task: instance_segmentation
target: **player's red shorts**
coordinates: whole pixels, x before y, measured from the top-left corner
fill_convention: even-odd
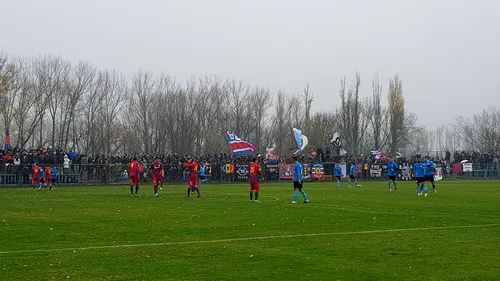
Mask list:
[[[46,178],[44,179],[44,183],[48,185],[48,184],[52,184],[52,178],[50,177],[51,178]]]
[[[33,178],[32,180],[32,184],[35,185],[36,184],[40,184],[41,183],[41,179],[39,178]]]
[[[250,183],[250,191],[252,191],[259,192],[260,190],[260,182],[255,182],[257,183]]]
[[[188,186],[190,187],[194,187],[198,188],[198,179],[197,177],[195,178],[189,178],[188,181]]]
[[[139,177],[137,176],[130,176],[130,184],[133,185],[138,185],[139,183]]]
[[[153,180],[153,185],[156,186],[160,184],[161,182],[162,184],[162,180],[161,178],[157,178],[153,177],[152,182]]]

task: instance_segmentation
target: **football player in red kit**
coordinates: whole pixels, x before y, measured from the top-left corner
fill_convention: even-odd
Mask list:
[[[44,182],[46,188],[47,186],[49,190],[52,190],[52,169],[50,166],[45,169],[44,178]]]
[[[148,169],[148,174],[151,170],[152,172],[152,178],[154,189],[154,196],[158,198],[158,185],[162,182],[163,176],[163,166],[161,163],[159,158],[156,158],[155,162],[154,162],[150,165]]]
[[[35,190],[38,185],[38,187],[39,191],[41,188],[41,173],[42,171],[40,167],[35,163],[32,168],[32,179],[33,189]]]
[[[134,185],[135,187],[135,195],[138,195],[139,187],[139,167],[140,165],[136,157],[132,159],[134,160],[129,164],[129,170],[130,188],[130,192],[133,197],[134,195]]]
[[[263,177],[261,168],[257,161],[257,158],[253,158],[251,163],[250,166],[250,201],[252,201],[254,193],[255,193],[255,202],[260,202],[258,199],[260,188],[260,183],[259,179],[262,179]]]
[[[188,189],[187,196],[189,199],[192,189],[194,188],[198,195],[197,196],[199,199],[200,195],[200,194],[198,182],[198,173],[199,167],[197,163],[195,161],[194,157],[189,159],[187,163],[186,162],[185,167],[190,169],[190,173],[188,179]]]

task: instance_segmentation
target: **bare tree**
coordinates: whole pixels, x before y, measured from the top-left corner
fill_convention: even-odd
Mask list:
[[[306,129],[310,129],[309,126],[310,119],[311,115],[311,110],[312,104],[314,100],[314,96],[310,89],[310,85],[311,84],[307,83],[304,88],[303,94],[305,111],[304,118],[304,128]]]
[[[474,115],[470,120],[463,117],[459,117],[453,127],[455,131],[455,135],[459,138],[468,149],[496,155],[500,154],[500,125],[500,110],[493,107],[492,108],[486,109],[480,114]]]
[[[150,127],[148,123],[150,119],[150,108],[155,101],[152,99],[155,85],[155,82],[152,74],[148,72],[140,70],[133,76],[132,81],[129,110],[130,112],[131,121],[133,121],[133,130],[136,130],[140,133],[143,146],[143,150],[145,154],[150,153],[152,144]]]
[[[60,117],[60,129],[59,144],[64,148],[68,149],[69,148],[70,133],[71,125],[73,125],[76,119],[76,115],[79,108],[77,107],[85,94],[88,93],[95,78],[96,74],[96,70],[87,63],[81,62],[76,65],[66,82],[67,90],[63,95],[63,101],[61,104]],[[100,85],[98,85],[97,94],[93,96],[99,100],[97,101],[102,101],[102,90],[99,89]],[[73,144],[71,149],[74,149],[74,142],[77,139],[73,139]]]
[[[397,151],[405,148],[409,144],[412,133],[418,129],[417,125],[417,117],[413,114],[407,114],[405,111],[405,107],[402,82],[397,74],[389,83],[388,101],[389,103],[388,111],[389,123],[389,149],[388,151],[390,155],[394,155]]]
[[[225,83],[225,87],[228,92],[228,99],[227,103],[229,107],[230,111],[230,127],[228,129],[233,131],[236,135],[240,136],[247,137],[248,131],[248,123],[246,119],[247,115],[248,108],[247,104],[249,99],[250,91],[250,87],[245,85],[240,81],[232,80]]]
[[[15,109],[14,105],[17,99],[19,93],[23,86],[19,78],[20,74],[22,70],[21,66],[19,62],[13,61],[8,61],[6,55],[0,54],[0,116],[2,117],[4,124],[6,130],[9,130],[15,113]]]
[[[359,73],[356,73],[355,81],[346,94],[345,78],[341,80],[341,85],[339,93],[341,98],[341,107],[337,109],[337,116],[341,122],[339,128],[341,137],[345,140],[344,146],[350,154],[358,154],[361,149],[361,145],[368,123],[363,116],[363,108],[359,96],[359,90],[361,82]]]
[[[284,154],[286,150],[287,142],[287,138],[290,134],[292,128],[291,127],[290,120],[291,108],[287,106],[289,104],[288,100],[288,96],[283,92],[279,91],[277,95],[277,99],[275,105],[275,116],[273,124],[274,145],[278,154]]]
[[[373,149],[378,150],[383,150],[387,142],[387,120],[388,122],[387,113],[387,109],[382,106],[382,94],[383,90],[382,86],[379,81],[378,73],[375,73],[373,78],[372,85],[372,97],[371,102],[364,107],[367,109],[366,114],[370,124],[373,143]]]
[[[337,118],[335,114],[331,112],[320,112],[312,115],[310,122],[308,134],[309,143],[313,148],[318,147],[324,147],[325,145],[329,145],[329,141],[332,136],[333,132],[338,131],[340,125]]]
[[[113,129],[114,125],[118,123],[119,113],[124,107],[128,89],[125,77],[113,70],[114,71],[107,71],[101,72],[103,98],[101,106],[100,117],[102,121],[104,151],[106,155],[113,155],[119,147],[112,147],[112,143],[116,143],[116,139],[118,138],[117,131]]]

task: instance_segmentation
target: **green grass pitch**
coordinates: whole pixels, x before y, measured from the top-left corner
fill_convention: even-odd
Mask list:
[[[151,185],[141,186],[140,197],[130,197],[128,187],[62,187],[50,192],[16,188],[0,189],[0,280],[265,280],[500,280],[500,181],[439,181],[437,185],[438,193],[430,192],[429,197],[417,196],[413,182],[400,182],[398,192],[389,193],[386,182],[364,182],[362,187],[348,188],[344,182],[339,189],[333,182],[305,183],[304,187],[311,203],[295,205],[290,204],[293,192],[291,183],[263,183],[260,198],[262,203],[249,203],[248,184],[207,185],[201,186],[202,198],[185,198],[185,185],[164,185],[159,198],[154,198]]]

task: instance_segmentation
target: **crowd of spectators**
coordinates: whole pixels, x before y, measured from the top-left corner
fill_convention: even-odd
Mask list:
[[[16,147],[9,148],[7,152],[0,150],[0,163],[11,165],[11,167],[24,167],[31,166],[35,163],[43,166],[52,165],[64,166],[64,168],[73,170],[72,167],[79,164],[90,164],[102,166],[104,164],[116,164],[127,165],[134,156],[127,155],[107,157],[103,155],[91,156],[86,156],[74,151],[64,151],[60,149],[43,148],[31,149],[21,149]],[[300,161],[307,163],[345,163],[368,164],[386,164],[385,160],[377,159],[372,155],[352,155],[334,156],[329,148],[319,148],[311,154],[304,154],[300,156]],[[468,160],[475,163],[496,163],[498,164],[500,157],[476,152],[470,153],[463,151],[457,151],[452,155],[448,150],[442,158],[430,157],[438,164],[450,164],[452,161],[457,163],[463,160]],[[225,153],[217,153],[200,156],[198,158],[198,162],[203,163],[229,163],[238,164],[249,163],[254,157],[258,157],[259,162],[267,164],[266,155],[255,155],[235,156]],[[183,165],[191,155],[175,154],[155,155],[143,155],[137,158],[144,164],[151,163],[157,157],[166,165]],[[404,157],[397,157],[393,159],[399,164],[413,164],[417,159],[413,156],[408,158]],[[292,150],[289,153],[280,155],[279,161],[282,163],[293,163],[292,154]]]

